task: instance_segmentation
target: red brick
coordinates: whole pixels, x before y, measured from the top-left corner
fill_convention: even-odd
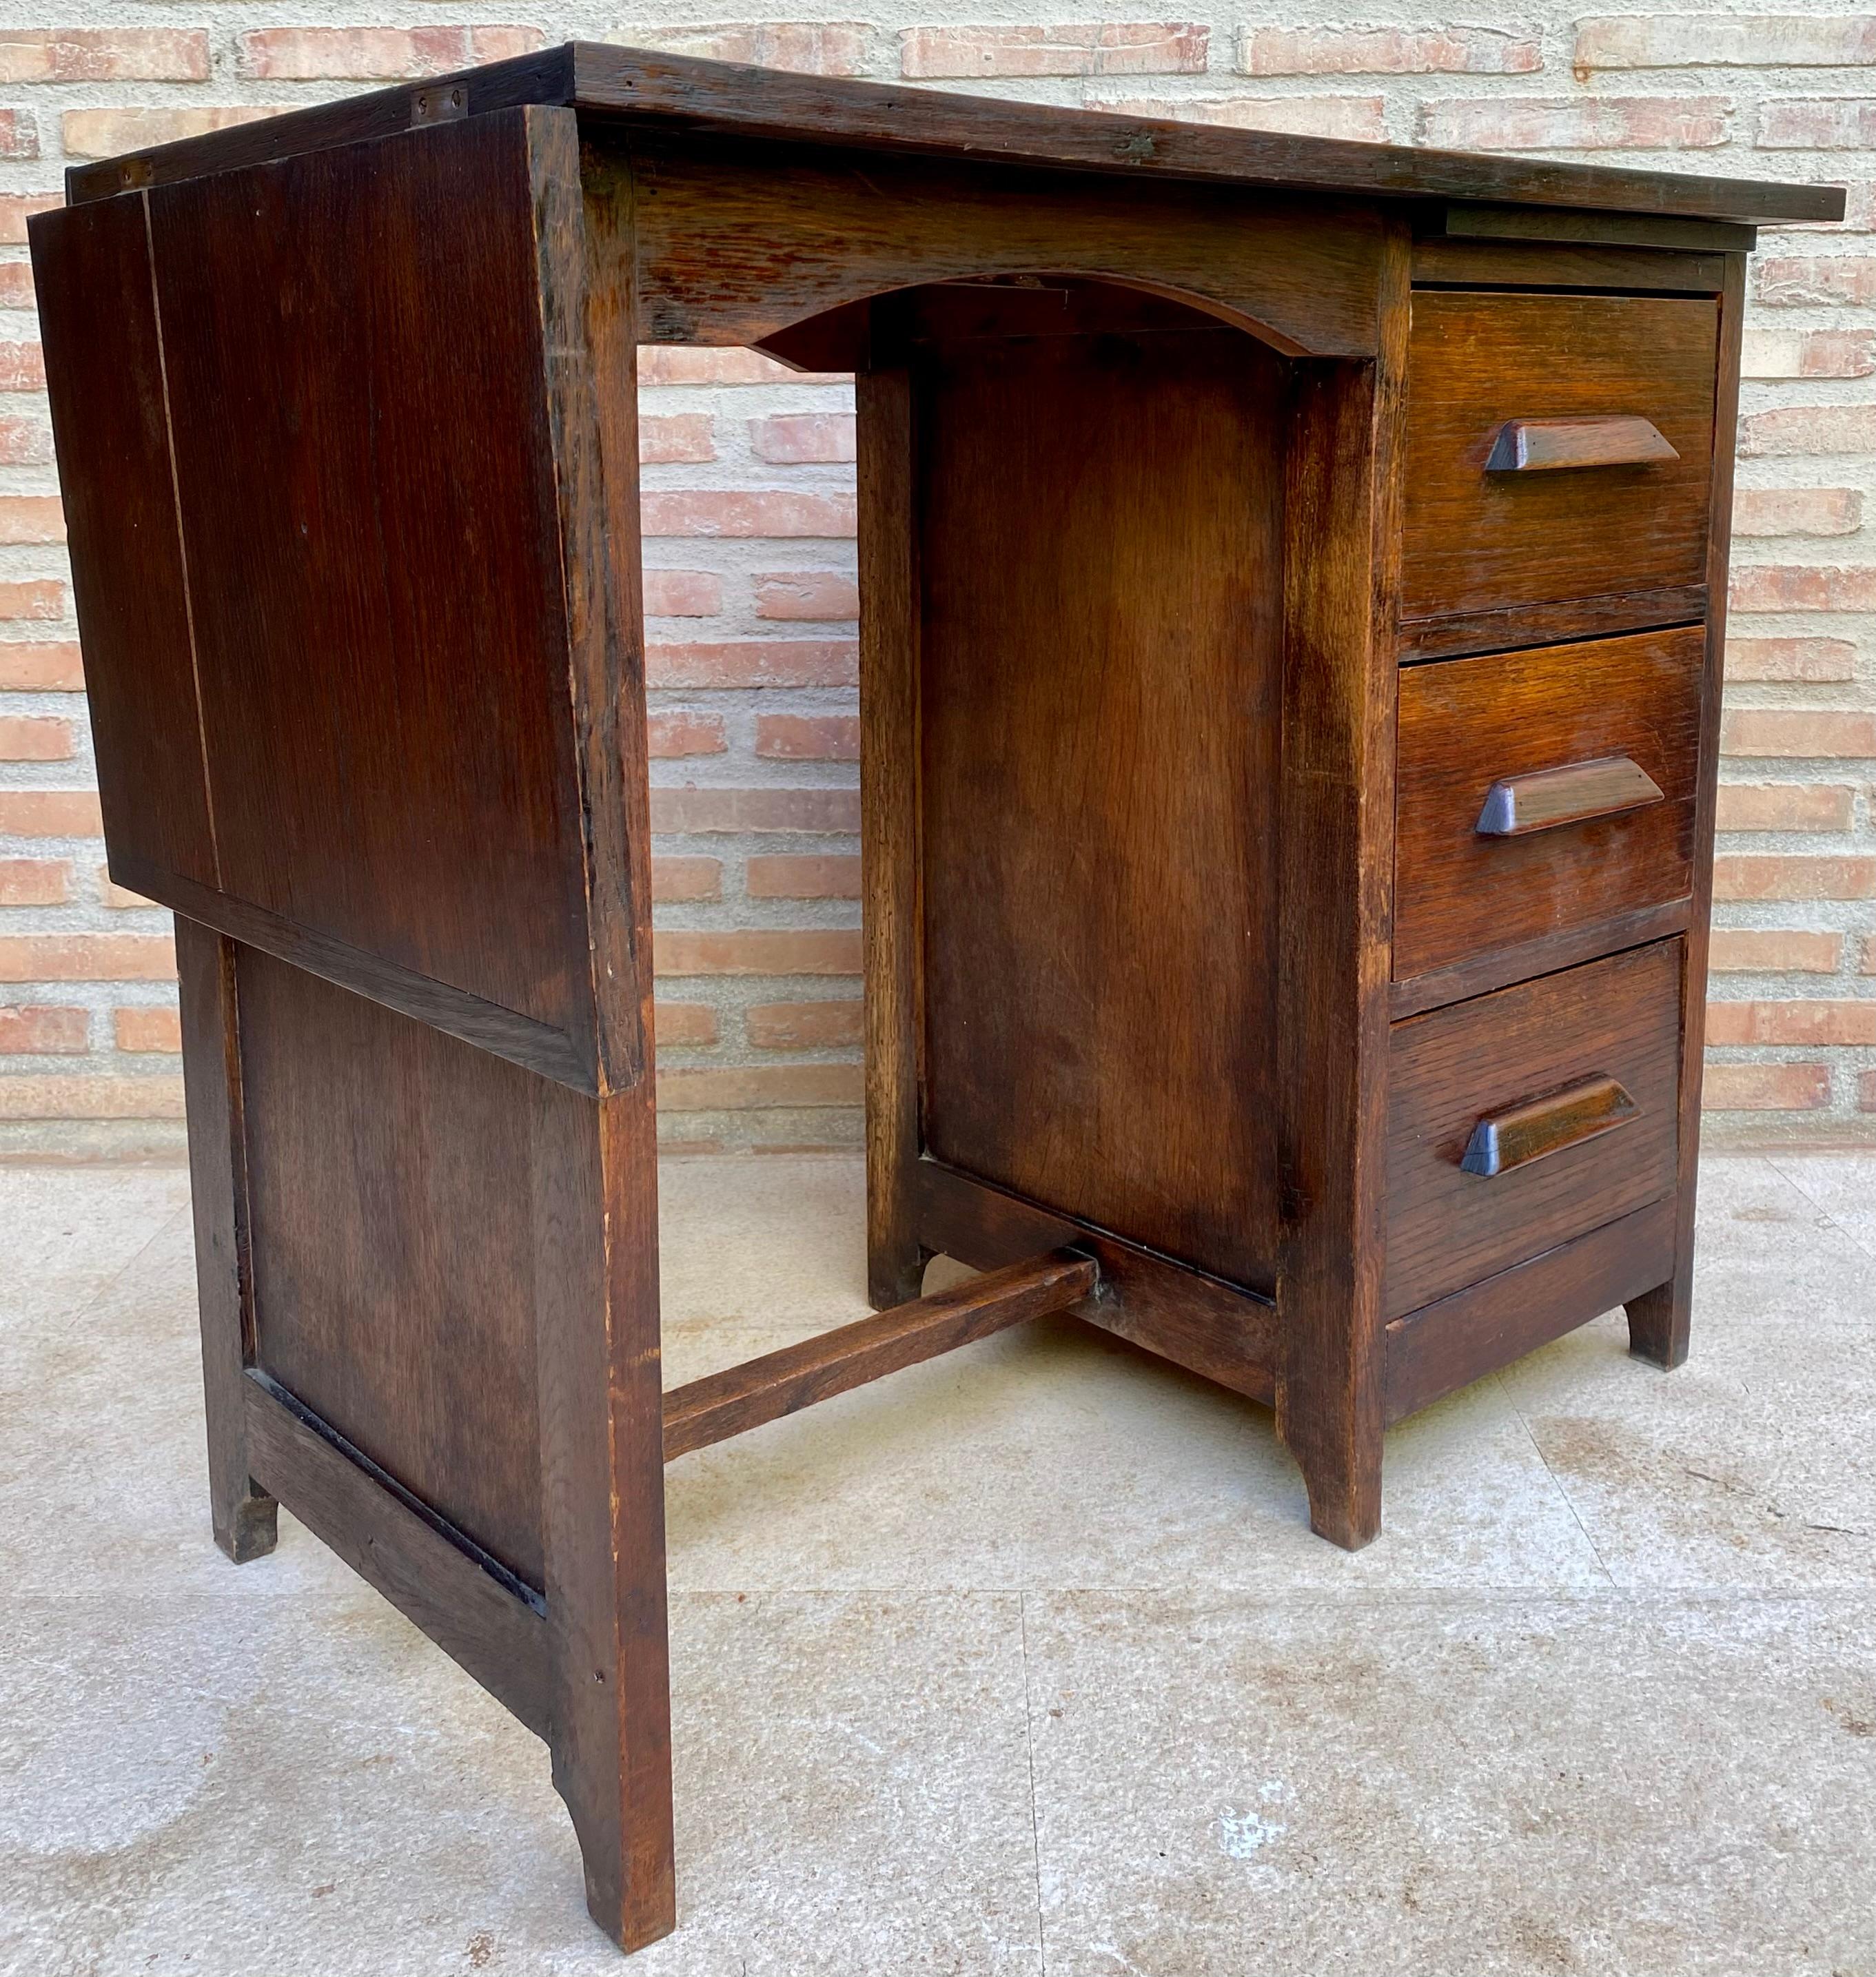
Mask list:
[[[1379,96],[1269,97],[1234,94],[1200,97],[1127,97],[1103,101],[1100,107],[1113,114],[1283,134],[1313,135],[1354,141],[1382,142],[1387,135],[1386,101]]]
[[[76,752],[71,724],[61,718],[45,716],[21,716],[0,715],[0,761],[57,761],[70,759]]]
[[[61,117],[61,132],[65,153],[73,157],[108,157],[260,120],[281,113],[283,105],[246,105],[178,107],[117,107],[67,111]]]
[[[183,1084],[180,1075],[90,1076],[24,1077],[0,1079],[0,1118],[48,1120],[124,1118],[180,1120],[184,1116]]]
[[[0,1057],[15,1055],[83,1054],[88,1048],[89,1013],[83,1008],[59,1005],[0,1005]]]
[[[854,461],[856,451],[856,418],[851,413],[800,413],[771,415],[749,421],[751,443],[758,458],[775,464]]]
[[[860,751],[860,728],[857,715],[762,715],[758,721],[756,753],[760,757],[780,759],[858,761]]]
[[[35,295],[31,266],[27,260],[18,259],[0,262],[0,308],[26,309],[35,307]]]
[[[672,29],[646,35],[633,28],[629,38],[633,44],[706,59],[732,62],[796,73],[849,78],[863,72],[870,28],[859,22],[784,23],[712,25],[692,30]]]
[[[1760,538],[1831,537],[1855,533],[1861,527],[1862,494],[1858,489],[1817,489],[1742,490],[1736,497],[1732,528],[1735,536]]]
[[[856,997],[752,1005],[745,1013],[746,1031],[750,1043],[758,1048],[784,1050],[837,1048],[857,1045],[863,1040],[864,1002]]]
[[[845,622],[857,619],[859,606],[858,587],[854,579],[836,573],[808,571],[758,575],[754,580],[758,617],[776,620]]]
[[[1848,787],[1806,784],[1774,784],[1759,785],[1723,784],[1718,791],[1718,828],[1723,831],[1785,830],[1822,831],[1848,830],[1851,826],[1854,791]]]
[[[1785,407],[1751,414],[1739,422],[1739,451],[1743,456],[1864,454],[1876,447],[1876,405]]]
[[[62,619],[66,614],[66,593],[64,584],[55,580],[30,580],[0,582],[0,619],[51,621]]]
[[[1775,305],[1866,305],[1876,301],[1876,256],[1841,254],[1815,256],[1771,256],[1758,262],[1755,272],[1757,295],[1762,303]]]
[[[1708,13],[1585,18],[1579,21],[1574,64],[1580,75],[1596,70],[1723,66],[1738,67],[1855,66],[1876,61],[1876,25],[1868,16],[1812,17],[1792,13],[1736,17]]]
[[[203,81],[210,76],[210,45],[205,30],[118,28],[97,29],[69,28],[0,31],[0,83],[104,83],[134,80]]]
[[[722,862],[716,858],[701,856],[658,856],[652,860],[653,899],[661,903],[718,899],[722,895]]]
[[[721,609],[722,592],[721,579],[712,573],[648,568],[643,573],[645,611],[648,616],[695,617],[715,615]]]
[[[751,898],[856,899],[860,896],[860,860],[855,856],[751,856],[746,864],[746,888]]]
[[[1753,330],[1746,335],[1742,355],[1742,375],[1750,378],[1841,379],[1860,378],[1876,373],[1876,330],[1813,331]]]
[[[118,884],[111,879],[107,867],[99,866],[96,873],[98,896],[104,906],[114,912],[152,910],[160,910],[157,903],[148,897]]]
[[[56,934],[0,936],[0,982],[37,982],[57,980],[166,979],[175,974],[174,943],[165,936],[127,934]]]
[[[1671,97],[1604,97],[1592,101],[1501,97],[1429,101],[1421,105],[1419,134],[1422,142],[1443,147],[1515,152],[1534,150],[1703,149],[1725,144],[1733,103],[1727,97],[1689,95]]]
[[[676,710],[652,712],[648,718],[649,752],[654,758],[668,758],[724,753],[728,749],[723,721],[720,717]]]
[[[1876,998],[1858,1001],[1716,1002],[1707,1005],[1706,1038],[1709,1045],[1825,1047],[1876,1045]]]
[[[1808,1111],[1822,1109],[1829,1103],[1829,1074],[1826,1065],[1815,1063],[1779,1064],[1715,1064],[1706,1067],[1703,1096],[1704,1110]]]
[[[28,238],[26,220],[33,215],[58,208],[64,203],[58,193],[0,193],[0,243],[24,244]]]
[[[654,972],[670,977],[712,975],[858,975],[862,965],[860,930],[788,930],[711,932],[659,929],[654,936]]]
[[[64,904],[70,898],[71,863],[66,860],[0,857],[0,906],[16,906]]]
[[[544,45],[540,29],[527,26],[426,26],[408,29],[387,27],[286,27],[251,30],[236,38],[239,73],[256,80],[397,79],[440,74],[533,51]]]
[[[152,1007],[119,1007],[114,1011],[114,1034],[117,1049],[125,1052],[176,1054],[181,1049],[179,1013],[173,1008]]]
[[[1727,900],[1773,899],[1777,900],[1858,899],[1876,897],[1876,857],[1732,855],[1715,860],[1714,897]]]
[[[1709,968],[1714,972],[1747,972],[1835,974],[1840,965],[1842,937],[1837,933],[1795,929],[1713,929],[1709,951]]]
[[[647,649],[647,684],[656,688],[717,688],[853,685],[857,679],[857,646],[853,640],[739,640],[707,643],[652,645]]]
[[[0,391],[37,392],[45,390],[45,379],[42,348],[38,342],[0,342]]]
[[[0,790],[0,834],[34,837],[96,837],[101,835],[101,819],[97,794],[90,791]]]
[[[37,121],[30,111],[15,109],[0,109],[0,160],[30,160],[40,155]]]
[[[1876,975],[1876,933],[1865,936],[1862,943],[1860,966],[1861,972],[1866,975]]]
[[[846,538],[855,533],[856,507],[853,496],[778,491],[658,490],[646,493],[642,501],[643,533],[648,536]]]
[[[642,464],[670,464],[712,461],[717,457],[714,438],[714,419],[708,413],[668,415],[649,415],[641,418],[639,427],[639,458]]]
[[[1761,106],[1755,141],[1761,149],[1867,150],[1876,146],[1876,99],[1847,96],[1822,98],[1786,98],[1771,100]]]
[[[705,385],[729,385],[813,383],[815,375],[800,374],[758,351],[745,348],[666,345],[642,347],[639,352],[639,383],[646,387]]]
[[[1859,1110],[1868,1112],[1876,1112],[1876,1070],[1866,1070],[1859,1074],[1858,1082],[1858,1105]]]
[[[1043,25],[930,27],[903,30],[900,35],[900,72],[909,78],[943,78],[1203,73],[1207,66],[1209,29],[1194,23],[1062,22]]]
[[[663,833],[757,833],[775,831],[850,835],[859,830],[859,792],[847,788],[657,788],[650,791],[652,830]]]
[[[1520,74],[1540,70],[1543,65],[1539,43],[1524,36],[1487,28],[1281,27],[1246,27],[1238,38],[1237,67],[1245,74],[1258,76],[1349,74],[1399,74],[1442,73]]]
[[[692,1111],[858,1105],[864,1097],[860,1066],[837,1064],[686,1068],[660,1073],[656,1084],[660,1111]]]
[[[1767,566],[1745,566],[1734,572],[1730,588],[1732,607],[1739,612],[1802,611],[1859,612],[1876,609],[1876,569]]]
[[[654,1008],[654,1031],[656,1043],[662,1047],[696,1047],[712,1045],[718,1040],[718,1012],[708,1005],[657,1002]]]
[[[1876,713],[1818,710],[1741,709],[1726,715],[1722,721],[1721,753],[1734,756],[1772,756],[1802,759],[1876,757]]]
[[[1726,649],[1726,676],[1729,680],[1816,683],[1848,681],[1854,678],[1856,648],[1850,641],[1824,638],[1732,638],[1728,639]]]
[[[6,415],[0,417],[0,465],[43,464],[50,463],[54,457],[50,427],[33,419]]]

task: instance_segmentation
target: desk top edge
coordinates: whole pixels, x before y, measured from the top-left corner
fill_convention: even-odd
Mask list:
[[[420,120],[419,98],[433,105],[460,87],[467,115],[528,104],[572,107],[597,125],[616,124],[1139,179],[1399,200],[1442,200],[1640,214],[1762,226],[1841,219],[1844,190],[1432,150],[1194,124],[860,81],[827,79],[596,43],[570,42],[531,55],[341,99],[68,170],[67,198],[73,204],[402,131]]]

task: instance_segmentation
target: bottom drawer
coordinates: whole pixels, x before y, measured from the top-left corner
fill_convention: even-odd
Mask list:
[[[1626,1214],[1673,1191],[1677,1172],[1683,942],[1676,938],[1418,1016],[1394,1026],[1391,1039],[1384,1309],[1390,1319]]]

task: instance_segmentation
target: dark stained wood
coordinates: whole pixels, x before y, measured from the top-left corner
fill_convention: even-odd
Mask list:
[[[1487,473],[1579,470],[1610,466],[1643,465],[1679,459],[1678,452],[1649,419],[1628,415],[1606,415],[1561,419],[1510,421],[1501,428],[1485,464]]]
[[[1585,290],[1606,293],[1718,295],[1725,282],[1726,254],[1669,252],[1641,247],[1433,238],[1415,242],[1412,275],[1416,288]]]
[[[157,190],[148,195],[223,891],[303,927],[563,1031],[589,1061],[595,1054],[566,658],[569,637],[523,119],[510,111]]]
[[[237,1564],[266,1554],[276,1543],[277,1501],[253,1480],[243,1378],[253,1347],[243,1110],[233,945],[207,929],[181,918],[176,926],[193,1215],[203,1357],[211,1520],[216,1543]]]
[[[1417,292],[1409,368],[1401,616],[1408,621],[1562,599],[1692,585],[1705,582],[1718,322],[1716,304],[1690,299]],[[1487,464],[1507,421],[1616,415],[1646,417],[1679,455],[1673,462],[1532,475],[1490,473]]]
[[[540,1737],[547,1736],[547,1631],[540,1611],[519,1586],[382,1484],[287,1395],[256,1373],[241,1382],[246,1431],[256,1468],[304,1523]]]
[[[64,497],[64,506],[104,827],[114,845],[137,845],[151,863],[213,886],[216,864],[164,393],[164,355],[152,283],[145,201],[134,196],[96,210],[42,215],[57,223],[32,228],[34,279],[45,342],[47,386]],[[101,320],[114,327],[108,339],[92,332]]]
[[[1685,896],[1690,892],[1704,632],[1689,628],[1411,668],[1401,675],[1394,972],[1401,979],[1452,967],[1494,947],[1515,945]],[[1617,755],[1631,759],[1661,792],[1663,800],[1514,836],[1481,830],[1490,792],[1505,783]]]
[[[1378,223],[1372,213],[1343,205],[1221,188],[1202,202],[1176,186],[1118,183],[792,147],[644,141],[602,169],[629,173],[646,338],[651,342],[758,343],[793,323],[881,292],[986,274],[1051,272],[1122,280],[1199,305],[1286,351],[1362,355],[1372,349]]]
[[[528,1196],[530,1077],[523,1071],[252,949],[240,949],[236,967],[257,1365],[338,1432],[530,1586],[543,1583]]]
[[[1286,485],[1278,929],[1277,1132],[1283,1232],[1277,1295],[1281,1344],[1277,1399],[1279,1431],[1303,1471],[1313,1530],[1347,1550],[1369,1542],[1379,1529],[1382,1408],[1381,1308],[1389,969],[1397,672],[1392,663],[1401,543],[1401,458],[1409,312],[1405,227],[1392,233],[1381,292],[1378,359],[1374,366],[1310,365],[1300,375]]]
[[[1076,1305],[1074,1315],[1162,1358],[1268,1405],[1275,1394],[1276,1312],[1270,1299],[1244,1292],[1118,1239],[1110,1233],[1058,1217],[930,1160],[920,1161],[914,1177],[919,1234],[928,1249],[989,1270],[1049,1248],[1072,1247],[1094,1256],[1101,1271],[1100,1294]]]
[[[1613,1309],[1670,1265],[1673,1253],[1675,1202],[1671,1195],[1389,1323],[1386,1335],[1386,1417],[1392,1423]]]
[[[577,104],[583,128],[607,117],[633,126],[814,140],[875,151],[992,159],[1133,177],[1220,181],[1400,197],[1437,197],[1691,216],[1746,223],[1841,219],[1841,189],[1592,167],[1184,124],[846,80],[825,80],[583,41],[500,64],[135,154],[144,183],[158,183],[319,145],[383,134],[410,124],[419,100],[465,81],[470,111],[517,101]],[[106,196],[124,184],[129,160],[74,168],[67,181],[74,200]]]
[[[860,605],[860,764],[866,1097],[867,1206],[869,1301],[884,1310],[919,1295],[927,1253],[917,1239],[911,1176],[920,1152],[920,1043],[922,1033],[920,922],[919,663],[921,614],[916,500],[915,416],[910,372],[900,367],[862,373],[856,388]]]
[[[1513,946],[1490,949],[1447,968],[1430,971],[1392,985],[1389,998],[1390,1014],[1396,1021],[1514,983],[1559,971],[1589,959],[1635,947],[1685,930],[1693,908],[1690,896],[1570,928]]]
[[[1067,1309],[1096,1292],[1098,1267],[1091,1258],[1055,1253],[1012,1265],[688,1384],[666,1395],[664,1404],[664,1459],[667,1462],[1037,1317]]]
[[[1481,836],[1517,837],[1628,812],[1663,801],[1663,789],[1630,757],[1616,755],[1495,781],[1488,792],[1475,830]]]
[[[1599,1075],[1481,1119],[1473,1130],[1460,1163],[1464,1172],[1491,1179],[1597,1138],[1639,1117],[1640,1108],[1618,1080]]]
[[[1276,1263],[1276,1180],[1268,1121],[1274,1025],[1268,957],[1274,945],[1284,367],[1247,336],[1202,328],[1186,335],[963,343],[928,358],[920,388],[925,1146],[936,1158],[1233,1282],[1267,1290]]]
[[[1716,221],[1670,217],[1659,213],[1575,212],[1554,208],[1454,203],[1442,207],[1425,230],[1429,235],[1455,239],[1498,240],[1678,249],[1703,253],[1750,251],[1755,244],[1755,229]]]
[[[1409,1020],[1393,1029],[1389,1110],[1385,1312],[1395,1317],[1673,1192],[1676,1176],[1677,1112],[1681,1051],[1681,943],[1671,940],[1581,966]],[[1619,1153],[1592,1140],[1487,1180],[1464,1170],[1461,1163],[1479,1121],[1598,1076],[1618,1080],[1640,1111],[1621,1130]]]
[[[1396,648],[1402,665],[1601,637],[1626,632],[1701,622],[1706,616],[1707,599],[1704,584],[1640,592],[1620,593],[1419,620],[1401,627]]]
[[[1637,1354],[1670,1369],[1685,1361],[1689,1336],[1715,820],[1731,514],[1746,269],[1743,256],[1729,256],[1727,285],[1722,299],[1719,361],[1706,579],[1711,603],[1707,622],[1693,846],[1694,891],[1683,956],[1679,1198],[1673,1277],[1627,1304],[1632,1345]]]
[[[620,225],[612,184],[583,176],[577,127],[569,111],[528,112],[529,170],[537,232],[539,310],[553,357],[546,391],[557,480],[576,523],[565,534],[565,586],[570,606],[567,674],[581,746],[575,761],[585,833],[583,881],[606,1094],[596,1102],[537,1081],[533,1090],[531,1204],[541,1428],[541,1501],[553,1666],[553,1776],[580,1840],[589,1913],[626,1949],[655,1942],[675,1926],[675,1900],[664,1514],[654,1079],[642,1044],[652,1035],[651,894],[638,513],[637,348],[641,339],[632,263],[611,250]]]

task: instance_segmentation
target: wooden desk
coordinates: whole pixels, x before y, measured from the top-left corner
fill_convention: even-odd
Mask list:
[[[1719,685],[1742,280],[1753,223],[1838,217],[1841,193],[1154,124],[576,46],[73,170],[70,205],[31,228],[113,877],[177,909],[216,1536],[236,1560],[267,1550],[282,1500],[550,1743],[600,1924],[629,1948],[673,1926],[662,1463],[682,1452],[1037,1312],[1066,1308],[1264,1403],[1301,1467],[1315,1528],[1349,1547],[1376,1533],[1383,1425],[1620,1302],[1640,1353],[1667,1367],[1686,1354]],[[887,1317],[661,1397],[635,365],[641,343],[755,344],[789,363],[858,373],[870,1291]],[[993,1274],[920,1302],[923,1262],[942,1251]]]

